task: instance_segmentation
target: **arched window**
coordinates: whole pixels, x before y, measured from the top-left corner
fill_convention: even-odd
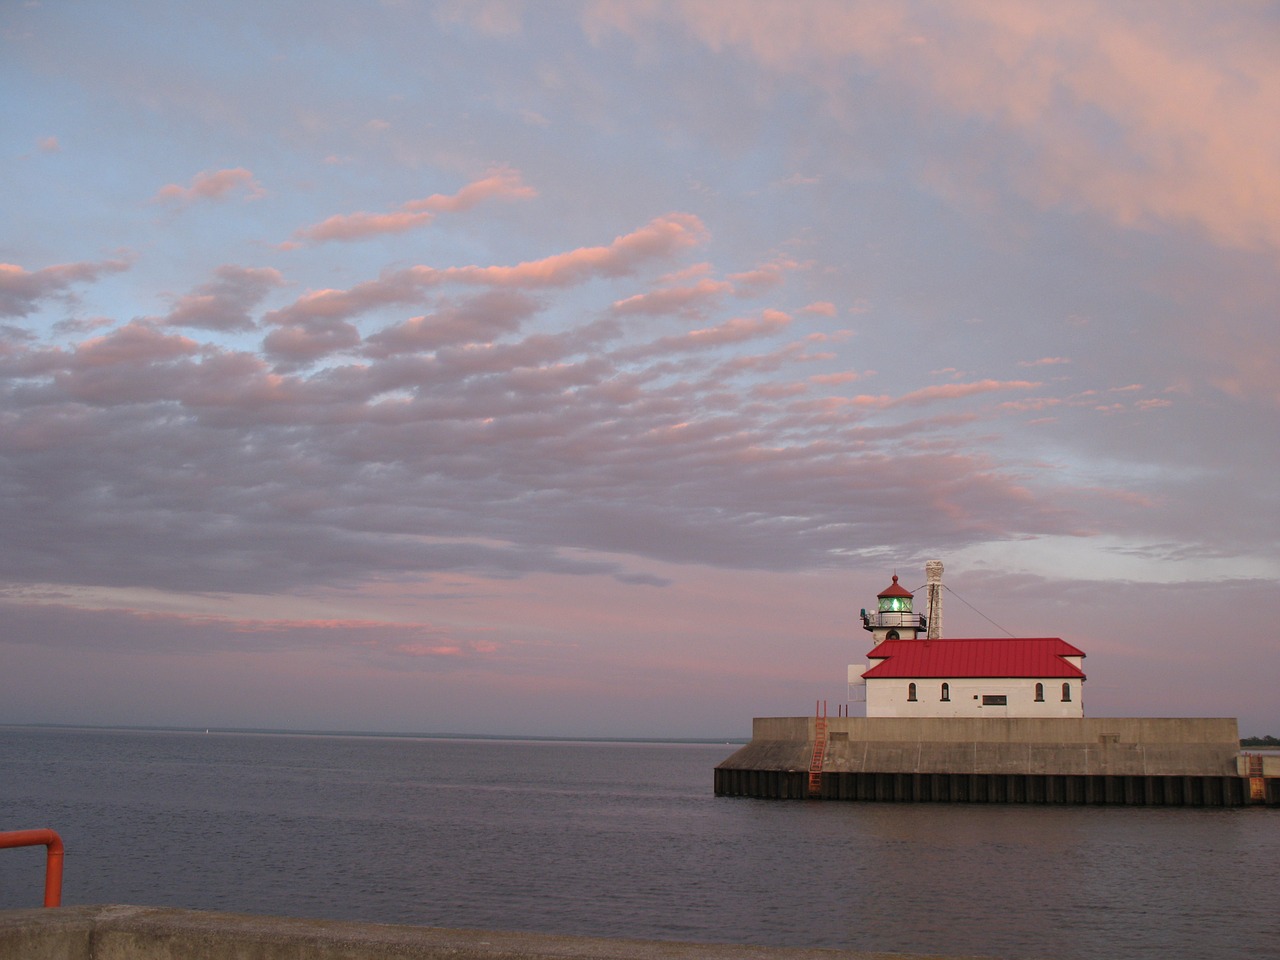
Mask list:
[[[950,692],[949,683],[945,682],[941,684],[941,695],[940,699],[943,701],[950,701]]]
[[[1071,702],[1071,688],[1069,683],[1064,682],[1062,685],[1062,702]]]
[[[908,701],[913,702],[917,700],[917,683],[911,682],[908,687]]]
[[[897,640],[901,638],[897,630],[891,630],[887,632],[885,639],[888,640]]]
[[[1037,682],[1035,686],[1035,702],[1044,702],[1044,683]]]

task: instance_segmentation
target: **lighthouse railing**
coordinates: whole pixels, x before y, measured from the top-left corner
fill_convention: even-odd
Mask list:
[[[897,611],[866,611],[863,617],[864,623],[868,628],[881,627],[903,627],[914,628],[922,631],[927,629],[927,619],[926,615]]]

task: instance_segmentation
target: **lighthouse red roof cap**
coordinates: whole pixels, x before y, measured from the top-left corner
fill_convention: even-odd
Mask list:
[[[898,576],[894,573],[891,585],[877,595],[878,598],[891,597],[902,597],[909,598],[914,597],[912,593],[901,586],[898,581]]]

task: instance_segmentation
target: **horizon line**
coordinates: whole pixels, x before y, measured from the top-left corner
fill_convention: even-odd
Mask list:
[[[276,728],[268,727],[195,726],[183,725],[70,723],[46,722],[0,722],[0,729],[13,728],[99,731],[273,735],[282,736],[347,737],[441,740],[469,740],[551,742],[712,744],[745,744],[751,740],[746,737],[601,736],[432,732]]]

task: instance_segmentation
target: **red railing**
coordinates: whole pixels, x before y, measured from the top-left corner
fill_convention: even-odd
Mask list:
[[[30,830],[0,832],[0,849],[44,845],[47,849],[44,900],[44,907],[60,907],[64,853],[63,842],[57,833],[49,829]]]

